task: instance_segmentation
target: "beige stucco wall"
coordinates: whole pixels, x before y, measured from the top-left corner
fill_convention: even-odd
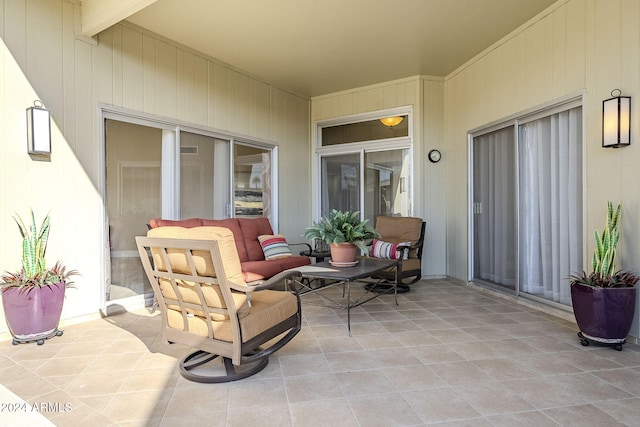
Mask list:
[[[59,259],[81,272],[75,288],[68,291],[63,313],[64,320],[97,314],[100,306],[107,243],[104,234],[101,174],[105,165],[99,146],[98,106],[102,104],[113,106],[277,144],[279,159],[280,230],[292,240],[298,240],[303,228],[310,222],[310,187],[309,100],[275,87],[186,48],[125,23],[116,25],[98,34],[96,44],[75,37],[74,3],[62,0],[0,0],[0,193],[0,270],[16,270],[20,264],[20,236],[11,216],[16,212],[24,218],[32,207],[39,219],[50,211],[52,226],[47,258],[52,263]],[[53,155],[44,161],[31,159],[26,152],[25,109],[33,104],[35,99],[41,100],[52,112]],[[5,322],[0,319],[0,333],[6,330]],[[283,209],[294,204],[297,209]]]
[[[618,254],[618,267],[640,271],[640,167],[640,123],[637,106],[632,107],[632,146],[615,150],[601,148],[601,120],[602,100],[609,98],[612,90],[618,88],[636,104],[640,98],[640,2],[633,0],[570,0],[561,1],[447,77],[445,85],[445,110],[447,233],[447,271],[449,276],[467,280],[467,131],[566,96],[584,92],[585,142],[585,242],[585,265],[589,265],[594,245],[593,230],[603,228],[607,200],[621,202],[623,206],[621,237]],[[640,336],[637,313],[632,335]]]

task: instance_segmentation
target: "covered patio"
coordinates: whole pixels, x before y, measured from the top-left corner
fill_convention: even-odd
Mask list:
[[[352,337],[347,336],[345,311],[303,304],[303,331],[290,343],[272,357],[266,370],[246,380],[223,384],[195,384],[179,376],[177,361],[189,351],[186,347],[159,342],[159,316],[145,309],[64,327],[64,335],[47,341],[44,345],[11,345],[10,341],[0,342],[0,382],[6,389],[0,390],[0,401],[9,403],[12,392],[27,403],[2,414],[2,421],[34,419],[30,425],[80,425],[103,426],[242,425],[314,426],[427,425],[431,424],[504,426],[519,425],[579,425],[584,426],[637,425],[640,418],[640,346],[628,343],[621,352],[598,346],[581,347],[568,313],[555,312],[457,282],[438,280],[422,280],[408,293],[400,295],[398,307],[390,295],[352,310]]]

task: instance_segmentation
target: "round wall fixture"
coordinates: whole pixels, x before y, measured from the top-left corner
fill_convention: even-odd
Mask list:
[[[436,149],[433,149],[428,152],[428,158],[432,163],[436,163],[440,161],[441,159],[441,155],[440,151]]]

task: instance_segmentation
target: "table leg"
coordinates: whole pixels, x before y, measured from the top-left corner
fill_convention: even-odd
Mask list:
[[[395,272],[394,292],[394,297],[396,305],[398,305],[397,295],[398,291],[398,284],[400,279],[399,276],[399,270],[396,265]]]
[[[347,313],[348,327],[348,331],[350,338],[352,335],[351,331],[350,318],[351,301],[350,296],[350,281],[348,280],[346,281],[347,291]]]

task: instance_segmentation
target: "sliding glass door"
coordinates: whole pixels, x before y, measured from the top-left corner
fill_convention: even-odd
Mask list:
[[[519,222],[520,234],[520,250],[519,283],[521,291],[564,304],[571,304],[568,275],[582,270],[583,246],[582,203],[582,110],[578,107],[520,124],[518,137],[520,196]]]
[[[213,135],[209,132],[187,131],[176,126],[107,113],[104,123],[106,219],[108,223],[109,257],[106,262],[109,266],[105,274],[105,302],[131,300],[133,305],[140,305],[145,298],[149,298],[152,291],[143,273],[134,237],[145,234],[151,218],[183,219],[196,217],[218,219],[236,216],[248,217],[265,216],[277,227],[274,207],[272,158],[275,147]]]
[[[515,135],[513,125],[475,137],[473,141],[473,238],[473,277],[497,285],[515,290],[516,279],[517,231],[516,222],[517,212]]]
[[[513,121],[501,127],[472,135],[472,197],[471,201],[472,229],[471,280],[495,285],[562,304],[570,304],[568,275],[582,270],[583,257],[582,196],[582,109],[578,102],[574,101]]]

